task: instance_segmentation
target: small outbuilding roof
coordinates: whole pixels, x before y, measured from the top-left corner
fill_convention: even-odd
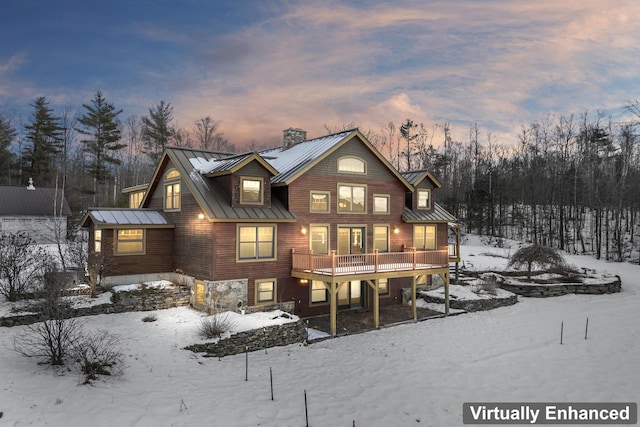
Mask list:
[[[70,216],[72,212],[67,202],[64,197],[61,189],[51,188],[35,187],[31,186],[0,186],[0,216]]]

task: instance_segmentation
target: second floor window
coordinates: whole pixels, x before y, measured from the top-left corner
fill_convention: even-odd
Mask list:
[[[311,191],[310,194],[310,211],[318,213],[329,213],[329,202],[330,196],[329,192]]]
[[[263,182],[262,178],[241,178],[241,186],[240,203],[245,204],[263,204]]]
[[[418,250],[423,249],[434,250],[437,248],[436,241],[436,225],[414,225],[414,245]]]
[[[275,250],[276,234],[274,225],[266,226],[238,226],[238,260],[244,261],[253,260],[260,260],[275,259]]]
[[[374,249],[376,249],[380,252],[389,252],[389,227],[385,225],[374,225],[373,230],[374,235],[373,236]]]
[[[366,210],[366,186],[362,185],[338,185],[338,212],[345,213],[364,213]]]
[[[325,225],[311,225],[310,228],[310,247],[313,252],[319,254],[328,254],[329,250],[329,244],[328,240],[329,236],[329,227]]]
[[[374,213],[379,214],[385,214],[389,213],[389,196],[387,195],[374,195],[374,208],[373,206]]]
[[[180,182],[165,184],[165,211],[175,211],[180,210],[181,204],[181,199]]]
[[[418,209],[430,209],[431,207],[431,191],[428,189],[419,189],[417,194],[418,200],[418,201],[417,205]]]

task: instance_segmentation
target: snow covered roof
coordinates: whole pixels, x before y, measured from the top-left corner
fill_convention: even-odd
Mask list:
[[[81,222],[81,226],[88,226],[88,219],[92,220],[98,228],[102,228],[111,226],[124,227],[134,227],[144,226],[147,228],[151,227],[164,228],[170,228],[174,227],[173,223],[164,216],[162,212],[144,209],[125,209],[91,208],[85,215]]]
[[[67,216],[71,215],[71,210],[67,202],[63,197],[63,193],[61,189],[36,187],[29,190],[27,186],[0,186],[0,216],[54,216],[54,208],[55,210],[55,215],[60,215],[60,211],[62,206],[62,215]]]

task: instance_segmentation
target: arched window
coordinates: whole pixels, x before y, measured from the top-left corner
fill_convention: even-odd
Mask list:
[[[346,157],[342,157],[338,159],[338,172],[350,173],[357,174],[366,174],[366,162],[360,158],[351,156]]]
[[[181,207],[181,194],[180,173],[175,169],[170,169],[165,175],[165,182],[164,186],[165,190],[164,195],[164,205],[165,211],[179,211]]]

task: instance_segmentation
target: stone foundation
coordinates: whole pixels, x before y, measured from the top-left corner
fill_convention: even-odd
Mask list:
[[[529,297],[552,297],[570,294],[597,294],[595,295],[614,293],[620,292],[621,288],[621,281],[618,275],[609,282],[594,284],[575,283],[549,284],[540,285],[532,284],[519,284],[515,282],[507,280],[501,284],[501,288],[522,296]]]

